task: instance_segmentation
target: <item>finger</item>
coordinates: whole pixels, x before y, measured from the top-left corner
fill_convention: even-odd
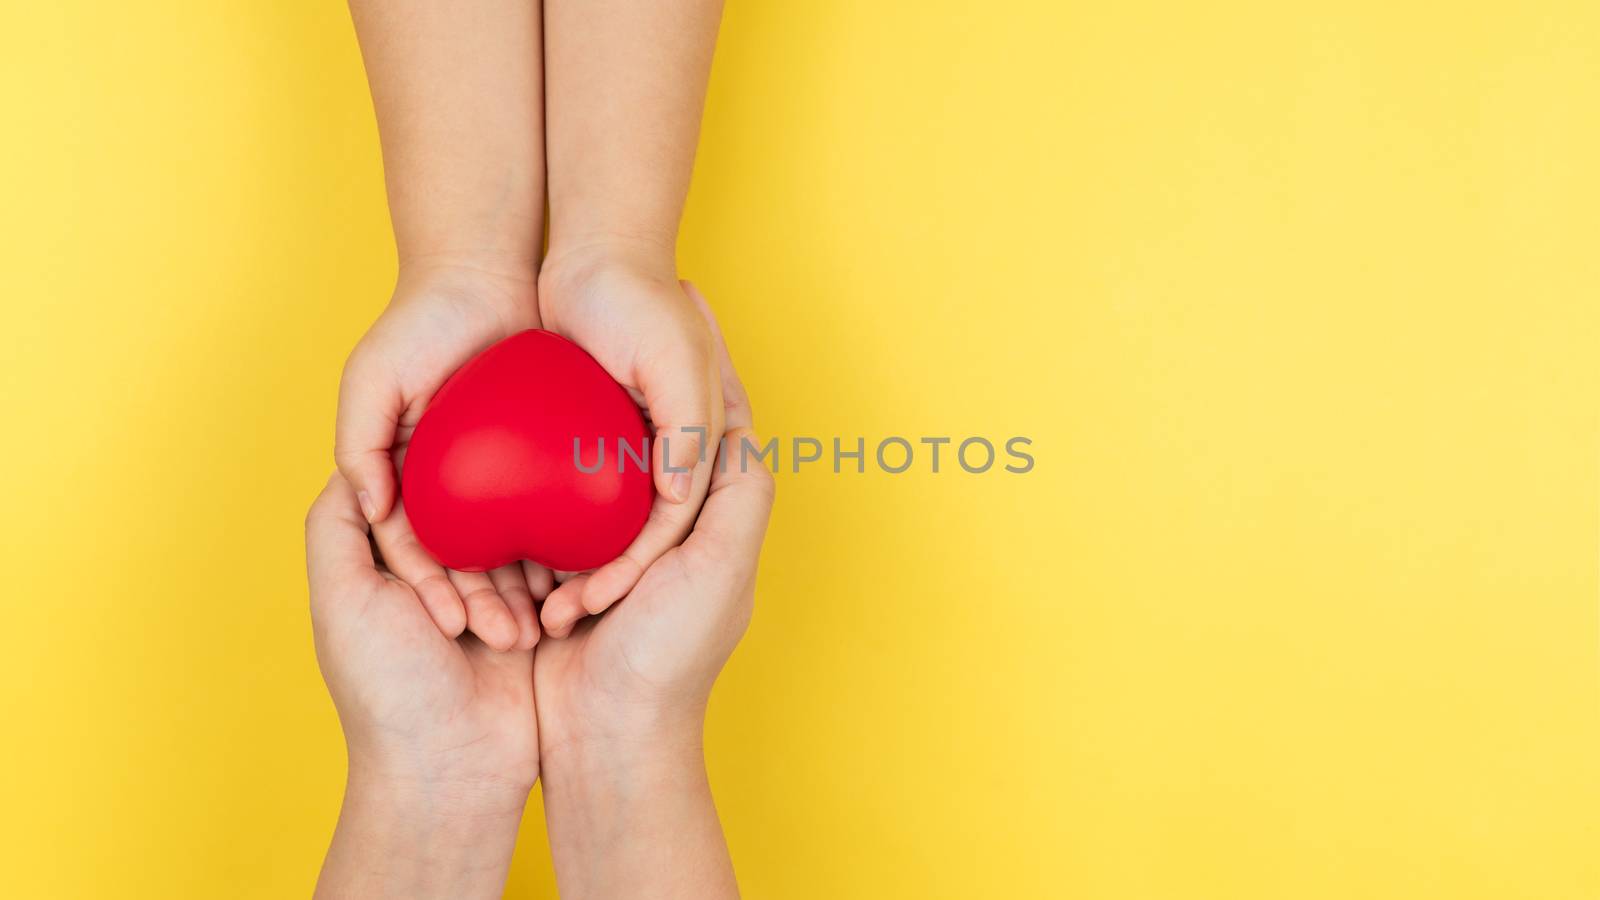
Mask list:
[[[582,580],[581,606],[588,613],[597,614],[608,608],[631,590],[651,564],[672,548],[679,545],[689,534],[699,510],[695,505],[674,504],[658,496],[653,502],[647,522],[626,550],[615,559],[599,567]],[[550,598],[572,589],[570,582],[558,589]]]
[[[548,596],[541,611],[541,620],[545,633],[554,638],[564,638],[571,633],[573,627],[586,613],[580,598],[584,585],[590,576],[586,575],[577,575],[559,587]]]
[[[465,608],[467,629],[495,651],[504,651],[513,647],[519,638],[518,627],[489,574],[484,572],[465,572],[447,569],[447,577],[460,597]]]
[[[366,523],[359,509],[354,490],[342,476],[335,472],[308,511],[306,518],[306,544],[308,579],[314,605],[338,586],[347,585],[354,579],[369,580],[382,578],[375,567]]]
[[[535,601],[544,601],[554,588],[557,579],[555,573],[546,567],[530,560],[524,560],[521,564],[527,588]]]
[[[530,649],[537,643],[540,633],[537,617],[534,608],[534,599],[525,568],[521,563],[513,563],[490,571],[489,576],[516,625],[517,635],[515,645],[516,649]]]
[[[713,338],[724,411],[724,430],[731,431],[738,428],[753,428],[753,414],[750,404],[748,394],[736,372],[723,334],[706,298],[692,282],[683,279],[680,283],[686,293],[696,305],[708,324]]]
[[[449,580],[443,567],[433,560],[417,540],[405,515],[403,502],[396,504],[393,514],[372,526],[374,538],[389,570],[397,577],[411,585],[430,616],[443,634],[451,638],[458,637],[466,626],[466,612],[459,595]]]
[[[383,521],[392,510],[395,499],[395,474],[390,452],[405,403],[390,374],[377,364],[370,362],[358,346],[341,377],[336,420],[335,461],[340,471],[351,484],[362,513],[369,522]]]
[[[653,505],[649,520],[630,546],[616,559],[598,568],[585,585],[582,600],[584,609],[593,615],[602,611],[627,594],[655,560],[685,539],[694,524],[696,509],[664,503],[659,496]],[[712,335],[718,388],[716,392],[722,398],[712,434],[721,436],[724,418],[730,427],[748,428],[753,418],[748,396],[734,369],[718,324],[706,299],[691,282],[683,281],[681,285],[707,322]],[[728,458],[734,463],[743,464],[753,459],[759,467],[759,457],[742,451]],[[758,454],[762,448],[753,446],[752,451]],[[704,475],[709,484],[711,472]]]
[[[736,429],[727,435],[723,451],[729,458],[725,465],[719,460],[707,499],[692,533],[684,543],[684,550],[692,555],[712,557],[717,574],[737,579],[753,573],[768,523],[775,492],[774,476],[765,466],[753,461],[741,462],[740,446],[759,446],[754,433],[747,429]]]
[[[735,368],[720,328],[704,295],[691,282],[683,281],[683,287],[705,317],[715,338],[728,432],[723,438],[708,497],[707,508],[702,510],[694,531],[742,530],[754,535],[754,547],[758,549],[769,517],[775,486],[772,474],[760,460],[761,444],[752,429],[753,411],[748,394]],[[722,496],[716,508],[710,508],[711,498],[719,492]]]
[[[689,334],[668,341],[648,357],[642,360],[635,374],[655,429],[655,442],[661,451],[653,454],[654,480],[657,493],[674,503],[685,503],[704,489],[703,470],[711,460],[706,445],[721,433],[722,414],[719,382],[715,376],[715,358],[709,340]]]

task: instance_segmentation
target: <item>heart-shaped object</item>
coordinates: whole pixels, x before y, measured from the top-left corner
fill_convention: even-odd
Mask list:
[[[465,363],[437,392],[416,427],[403,462],[402,497],[416,537],[441,565],[461,571],[485,571],[523,558],[559,571],[591,569],[617,557],[645,525],[653,498],[646,424],[629,394],[577,345],[552,332],[530,329],[496,343]]]

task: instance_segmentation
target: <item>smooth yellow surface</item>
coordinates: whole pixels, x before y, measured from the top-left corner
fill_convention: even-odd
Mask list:
[[[1600,897],[1600,564],[1600,8],[1591,2],[1416,3],[732,2],[725,20],[680,262],[713,299],[769,434],[1033,437],[1037,468],[1030,474],[783,475],[752,630],[715,694],[708,734],[711,774],[746,893],[753,898],[1556,899]],[[329,467],[336,380],[344,355],[385,301],[393,269],[374,121],[348,16],[337,1],[96,3],[9,3],[0,15],[0,532],[5,608],[0,651],[0,897],[277,898],[308,894],[340,800],[343,746],[312,657],[302,573],[300,516]],[[550,897],[553,887],[538,806],[531,808],[509,894]]]

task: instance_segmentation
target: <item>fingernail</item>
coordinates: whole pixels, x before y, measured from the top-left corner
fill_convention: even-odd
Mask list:
[[[671,487],[673,499],[678,502],[682,502],[687,499],[689,492],[691,475],[687,472],[683,472],[675,475],[673,479]]]
[[[375,507],[368,492],[366,491],[360,491],[357,496],[358,502],[364,516],[370,524],[375,521]]]

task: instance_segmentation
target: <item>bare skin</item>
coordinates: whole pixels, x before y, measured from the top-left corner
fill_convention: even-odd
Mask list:
[[[522,813],[534,781],[542,777],[547,828],[562,896],[572,898],[728,898],[739,893],[706,776],[701,739],[709,692],[751,618],[756,567],[773,497],[773,475],[758,463],[741,463],[743,441],[755,446],[750,405],[706,310],[716,345],[730,429],[722,442],[727,465],[715,467],[707,501],[690,536],[647,570],[626,603],[561,640],[544,640],[533,651],[494,652],[470,634],[453,640],[438,632],[410,585],[386,571],[374,553],[354,489],[337,473],[307,515],[307,550],[313,625],[321,667],[347,737],[350,771],[344,804],[317,890],[320,897],[498,897],[503,888]]]
[[[446,633],[467,629],[496,649],[529,646],[534,639],[523,594],[540,601],[556,587],[550,573],[534,568],[512,597],[504,593],[513,576],[446,572],[420,550],[404,520],[389,525],[398,501],[396,474],[406,440],[433,393],[462,362],[497,339],[528,327],[546,327],[577,341],[640,401],[658,431],[652,471],[658,495],[649,524],[622,556],[581,582],[556,588],[542,611],[544,628],[558,635],[625,596],[652,562],[685,538],[708,489],[711,458],[702,436],[722,434],[723,412],[710,332],[676,279],[674,251],[721,7],[707,0],[547,0],[472,0],[464,5],[434,0],[351,0],[377,113],[401,272],[392,304],[350,356],[342,382],[335,457],[369,520],[380,524],[379,543],[397,574],[417,587]],[[549,254],[540,262],[547,180],[551,220]]]
[[[349,773],[341,816],[318,883],[318,898],[398,898],[499,897],[523,808],[538,775],[538,741],[532,684],[532,650],[494,651],[470,635],[455,639],[441,633],[411,587],[375,560],[368,528],[352,485],[335,473],[307,516],[306,533],[312,621],[320,666],[340,716],[348,750]]]
[[[748,424],[748,411],[704,300],[676,278],[674,252],[721,5],[707,0],[350,0],[376,109],[400,267],[391,303],[350,355],[341,383],[335,455],[339,471],[307,519],[318,652],[350,745],[350,776],[343,811],[319,886],[321,896],[499,896],[524,803],[548,753],[546,812],[565,896],[735,896],[736,890],[698,749],[706,694],[748,618],[754,566],[771,496],[769,473],[712,476],[716,441],[728,424]],[[633,394],[657,429],[652,473],[658,494],[648,525],[619,559],[589,573],[554,573],[528,562],[481,574],[446,571],[415,541],[397,487],[407,442],[433,394],[464,361],[499,339],[532,327],[547,327],[578,342]],[[601,621],[582,622],[626,596],[630,602]],[[548,255],[542,255],[547,182],[551,223]]]
[[[565,634],[582,615],[601,612],[628,593],[651,563],[686,537],[709,484],[711,456],[700,437],[723,433],[722,403],[712,338],[693,301],[679,288],[674,257],[679,221],[689,184],[709,71],[721,12],[721,0],[545,0],[548,182],[551,205],[550,249],[541,274],[540,310],[547,327],[574,339],[644,402],[658,431],[655,478],[659,496],[650,522],[626,553],[585,580],[560,586],[543,609],[543,624],[552,634]]]
[[[546,823],[563,898],[721,898],[739,895],[704,768],[701,738],[706,706],[714,682],[746,628],[752,612],[756,565],[772,503],[773,475],[756,461],[741,465],[742,441],[761,447],[752,434],[752,409],[702,297],[687,287],[713,334],[723,396],[728,397],[728,431],[721,442],[727,465],[714,466],[708,498],[689,538],[650,565],[624,603],[599,618],[585,621],[565,639],[545,641],[536,652],[534,685],[539,714]]]
[[[544,186],[542,96],[542,40],[539,8],[523,0],[352,0],[351,9],[367,70],[380,130],[400,271],[391,303],[350,355],[341,381],[335,455],[393,573],[412,585],[442,632],[451,638],[468,629],[494,650],[529,649],[539,636],[533,603],[553,588],[552,574],[535,566],[510,566],[492,573],[447,572],[418,545],[398,503],[396,466],[402,463],[406,441],[433,394],[456,368],[490,343],[540,324],[536,287],[543,228]]]

